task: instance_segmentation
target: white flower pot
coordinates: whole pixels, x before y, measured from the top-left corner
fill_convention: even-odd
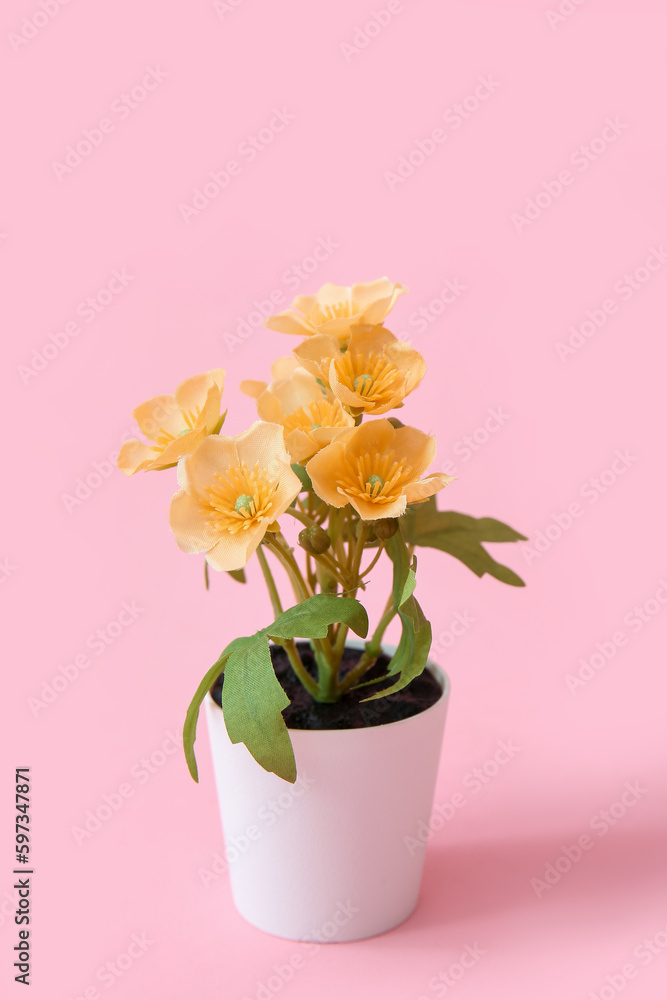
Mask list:
[[[348,730],[290,730],[298,772],[295,786],[260,768],[243,745],[230,743],[221,710],[209,693],[205,704],[232,890],[237,909],[248,922],[266,932],[288,939],[311,941],[352,941],[386,932],[408,918],[417,905],[425,852],[409,850],[405,838],[414,837],[420,821],[429,823],[449,695],[449,680],[435,664],[427,665],[443,688],[439,701],[418,715],[393,723]]]

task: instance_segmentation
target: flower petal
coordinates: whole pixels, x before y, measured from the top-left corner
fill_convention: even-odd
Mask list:
[[[120,450],[117,462],[118,468],[126,475],[131,475],[137,472],[148,468],[153,462],[156,456],[156,451],[151,448],[148,444],[137,439],[130,439],[124,442]]]
[[[234,534],[224,533],[212,547],[206,552],[206,561],[215,569],[219,571],[231,571],[243,568],[259,545],[267,530],[270,523],[269,519],[260,519],[246,530]]]
[[[392,309],[399,295],[407,292],[407,287],[390,281],[385,277],[372,282],[355,284],[352,289],[352,295],[359,305],[361,310],[361,323],[379,324]]]
[[[408,503],[422,502],[441,490],[456,478],[442,473],[432,473],[430,476],[423,480],[408,485],[405,490],[405,495]]]
[[[397,453],[401,455],[412,468],[415,480],[419,478],[434,459],[436,451],[436,439],[413,427],[403,426],[395,430],[394,447]]]
[[[176,463],[185,456],[189,455],[196,450],[206,437],[206,428],[200,427],[186,432],[180,435],[168,444],[156,460],[154,464],[154,468],[163,468]]]
[[[306,465],[306,470],[312,481],[314,490],[319,497],[331,506],[338,508],[346,506],[349,501],[348,497],[340,492],[336,483],[336,474],[344,464],[345,445],[343,439],[348,432],[343,431],[332,443],[317,453]]]
[[[294,371],[299,364],[292,355],[278,357],[271,366],[271,377],[273,381],[289,377]]]
[[[391,449],[395,443],[395,436],[398,432],[388,420],[383,418],[366,422],[354,429],[354,434],[349,446],[354,454],[377,453],[381,454]]]
[[[214,545],[219,537],[215,529],[208,524],[210,518],[200,499],[182,490],[174,494],[171,502],[169,516],[170,526],[178,546],[183,551],[191,554],[206,551]]]
[[[165,394],[151,398],[134,409],[132,414],[144,436],[153,441],[157,441],[159,434],[164,431],[176,437],[187,425],[173,395]]]
[[[340,347],[337,338],[326,334],[316,334],[301,343],[293,352],[300,364],[316,378],[327,379],[330,360],[340,355]]]
[[[393,344],[398,344],[402,343],[387,329],[382,325],[362,324],[354,328],[351,335],[348,350],[365,355],[381,353],[386,348]]]
[[[225,373],[223,369],[215,369],[215,370],[198,375],[185,380],[178,385],[173,396],[179,408],[192,414],[199,414],[203,410],[212,387],[216,390],[218,401],[221,396]]]
[[[289,309],[268,318],[264,321],[266,327],[277,332],[302,336],[312,334],[316,332],[315,328],[309,320],[300,313],[293,309]]]
[[[265,391],[268,386],[268,383],[264,381],[252,380],[243,380],[240,384],[239,388],[244,394],[256,399]]]
[[[282,425],[275,423],[258,420],[253,423],[250,428],[240,434],[234,439],[239,461],[246,464],[249,469],[259,463],[260,468],[267,469],[274,463],[277,457],[285,453]]]
[[[383,504],[367,500],[359,496],[349,496],[349,501],[354,508],[364,520],[370,521],[383,518],[398,517],[404,513],[406,508],[406,498],[404,494],[400,494],[395,501]]]
[[[204,493],[207,488],[219,473],[223,474],[228,466],[238,464],[238,454],[234,438],[208,434],[192,454],[179,463],[178,472],[178,483],[191,494],[196,496]]]

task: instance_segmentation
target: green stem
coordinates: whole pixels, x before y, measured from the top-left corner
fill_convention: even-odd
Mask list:
[[[298,520],[307,527],[317,525],[317,522],[307,514],[295,508],[288,508],[285,513],[289,514]]]
[[[387,627],[396,614],[391,595],[384,612],[371,638],[365,645],[365,649],[357,664],[346,676],[339,686],[339,690],[341,695],[347,692],[360,680],[364,673],[372,667],[381,651],[381,642]]]
[[[352,551],[349,573],[351,583],[353,588],[348,596],[355,599],[361,580],[359,574],[365,543],[370,533],[370,527],[368,523],[360,520],[358,524],[358,534],[355,547]],[[341,624],[336,635],[334,650],[338,660],[336,667],[340,663],[349,629],[347,625]]]
[[[376,564],[380,557],[384,549],[384,541],[381,541],[378,546],[377,551],[375,555],[367,567],[360,574],[360,579],[363,580],[372,570]]]
[[[302,676],[298,675],[311,694],[319,701],[337,701],[337,685],[334,670],[334,654],[330,642],[325,639],[310,639],[318,667],[318,682],[314,689],[306,684]],[[278,557],[288,571],[295,591],[295,595],[298,603],[307,600],[312,594],[286,541],[280,533],[271,534],[265,535],[266,543]]]
[[[283,610],[276,585],[265,555],[260,544],[256,552],[269,593],[275,615],[277,616],[283,613]]]
[[[290,661],[292,667],[299,680],[313,698],[319,700],[319,687],[316,681],[307,671],[303,665],[294,639],[289,639],[273,640],[284,648]]]
[[[284,648],[294,671],[299,680],[311,695],[315,696],[319,690],[317,684],[304,667],[294,640],[274,638],[274,642]],[[272,602],[274,612],[277,616],[283,613],[281,602],[272,573],[265,555],[260,545],[256,551]]]
[[[311,595],[308,586],[303,578],[298,565],[284,539],[278,534],[272,534],[267,532],[265,536],[265,541],[267,545],[287,570],[294,590],[297,602],[306,601]]]

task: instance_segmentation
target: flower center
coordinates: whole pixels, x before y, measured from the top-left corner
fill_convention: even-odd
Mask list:
[[[254,500],[252,496],[247,494],[242,494],[237,497],[234,506],[235,511],[242,514],[245,516],[254,514],[255,510]]]
[[[354,378],[353,387],[355,391],[359,391],[361,395],[367,394],[373,388],[373,380],[369,374],[364,373]]]
[[[216,474],[214,483],[205,489],[202,496],[202,511],[207,517],[207,526],[213,526],[220,534],[226,531],[232,534],[248,529],[260,520],[273,520],[274,498],[278,483],[274,477],[270,476],[267,469],[260,469],[258,462],[251,470],[243,463],[239,466],[229,467],[225,471]]]
[[[403,492],[404,485],[413,480],[413,469],[401,459],[397,458],[393,450],[382,454],[350,455],[346,462],[344,470],[336,482],[337,487],[345,494],[378,504],[387,504],[395,502]]]
[[[385,480],[380,476],[376,474],[371,474],[366,481],[366,485],[370,487],[370,492],[371,496],[376,496],[385,485]]]
[[[200,415],[201,410],[197,409],[190,411],[180,409],[180,416],[186,426],[181,430],[173,433],[161,426],[153,439],[155,442],[154,449],[160,452],[166,448],[171,442],[193,430]]]
[[[322,303],[316,302],[313,306],[311,312],[311,320],[318,325],[333,319],[348,318],[355,316],[360,312],[360,308],[357,302],[352,299],[340,300],[334,303]]]
[[[381,406],[390,402],[395,395],[397,384],[403,376],[396,368],[386,362],[382,354],[373,354],[365,355],[348,351],[335,359],[334,364],[340,382],[359,396],[366,402],[371,402],[376,406]]]
[[[296,409],[284,417],[283,423],[286,433],[298,429],[310,435],[313,430],[323,427],[340,427],[347,426],[346,415],[337,399],[333,401],[324,399],[312,401],[305,406]]]

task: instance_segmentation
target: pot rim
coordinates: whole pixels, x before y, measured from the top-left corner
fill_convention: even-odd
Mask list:
[[[346,729],[295,729],[287,727],[289,733],[309,734],[334,733],[349,734],[357,732],[364,733],[373,729],[380,730],[415,722],[443,705],[449,697],[451,689],[451,683],[449,677],[439,665],[428,659],[424,669],[429,669],[441,688],[441,694],[437,701],[424,710],[406,718],[378,725],[357,727]],[[357,649],[363,648],[365,644],[363,639],[350,638],[346,641],[345,646]],[[392,644],[383,644],[382,648],[383,652],[393,655],[397,647]],[[222,709],[213,698],[210,689],[207,694],[207,700],[222,713]]]

